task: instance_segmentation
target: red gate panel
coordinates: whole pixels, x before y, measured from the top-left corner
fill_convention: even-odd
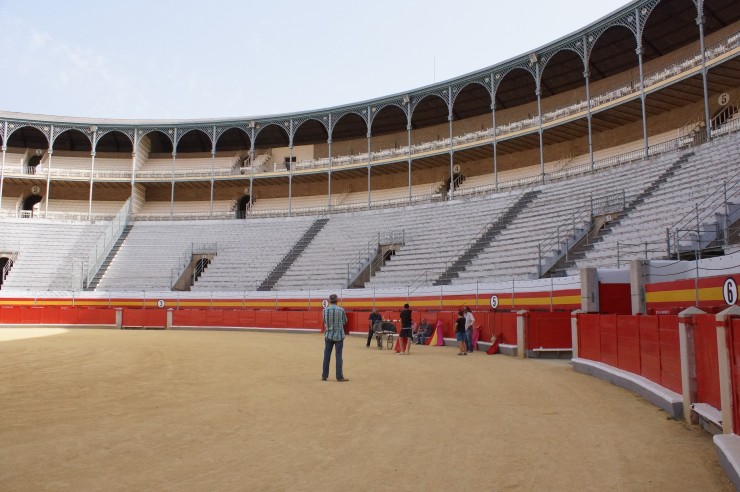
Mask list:
[[[730,335],[730,345],[731,380],[732,388],[733,410],[733,417],[734,429],[740,429],[740,318],[732,318],[729,331]]]
[[[721,410],[721,402],[719,382],[719,369],[716,330],[716,319],[714,315],[695,315],[695,328],[694,333],[697,387],[697,397],[699,402],[707,403]]]
[[[167,311],[164,309],[134,309],[124,308],[122,314],[122,327],[141,328],[165,328],[166,326]]]
[[[680,354],[680,346],[678,328],[678,317],[674,315],[664,315],[658,317],[659,321],[659,337],[661,362],[661,377],[660,384],[665,387],[678,393],[682,393]]]
[[[571,315],[567,312],[532,312],[528,314],[528,321],[526,337],[526,350],[532,350],[538,348],[572,348]]]

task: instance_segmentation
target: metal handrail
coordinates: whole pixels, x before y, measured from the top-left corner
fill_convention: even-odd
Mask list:
[[[347,264],[347,282],[349,286],[352,274],[356,274],[360,272],[377,256],[379,248],[383,245],[405,244],[405,230],[397,231],[378,232],[376,237],[360,248],[357,254],[357,258]]]
[[[102,233],[88,254],[85,264],[87,272],[85,280],[85,286],[89,286],[116,242],[121,235],[129,220],[131,200],[129,197],[109,225],[104,233]]]

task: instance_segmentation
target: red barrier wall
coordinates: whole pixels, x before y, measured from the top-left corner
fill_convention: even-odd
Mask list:
[[[719,382],[719,367],[716,328],[716,319],[714,315],[694,315],[694,321],[695,325],[694,334],[695,356],[696,364],[697,398],[699,402],[710,404],[716,408],[721,410],[721,402]]]
[[[172,311],[172,323],[174,327],[201,327],[205,328],[214,327],[255,328],[276,328],[321,329],[323,323],[322,312],[313,310],[309,311],[262,311],[219,309],[182,309]],[[348,313],[348,320],[351,314],[355,314],[362,319],[361,313]]]
[[[512,312],[497,312],[499,311],[493,313],[492,325],[491,329],[493,333],[501,336],[502,338],[501,343],[512,345],[516,345],[518,340],[517,333],[517,314]]]
[[[642,316],[583,314],[578,316],[578,337],[579,357],[600,362],[642,376],[675,392],[681,393],[681,382],[678,325],[677,316]]]
[[[730,335],[730,353],[731,373],[732,387],[733,409],[733,421],[736,432],[740,427],[740,319],[732,319],[729,331]]]
[[[163,309],[133,309],[128,308],[123,309],[122,318],[122,327],[139,328],[166,328],[166,323],[167,311]]]
[[[116,311],[112,309],[81,308],[73,307],[53,307],[5,306],[0,309],[0,324],[10,325],[15,324],[46,325],[116,325]]]

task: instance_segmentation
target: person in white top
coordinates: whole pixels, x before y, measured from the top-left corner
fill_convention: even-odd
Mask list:
[[[467,352],[473,352],[473,330],[475,322],[475,319],[469,307],[466,306],[464,316],[466,321],[465,324],[466,331],[465,332],[465,340],[466,344]]]

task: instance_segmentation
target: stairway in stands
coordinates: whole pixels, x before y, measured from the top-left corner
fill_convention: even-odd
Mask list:
[[[499,233],[507,228],[518,215],[523,210],[542,192],[538,190],[530,190],[520,195],[517,199],[505,212],[501,214],[485,228],[479,236],[469,244],[467,249],[444,271],[434,283],[435,286],[444,285],[449,285],[453,279],[458,278],[460,272],[465,270],[468,265],[484,250],[491,245],[493,241]]]
[[[127,224],[118,239],[111,249],[108,255],[100,267],[97,273],[88,286],[83,290],[88,291],[94,291],[97,287],[100,281],[105,274],[110,264],[113,260],[125,241],[133,227],[133,224]]]
[[[695,153],[689,152],[683,155],[672,164],[662,173],[646,188],[632,200],[626,208],[613,220],[607,223],[604,227],[599,230],[595,237],[589,235],[572,248],[567,256],[567,261],[563,258],[550,270],[553,276],[564,275],[567,270],[576,268],[576,262],[584,258],[594,248],[597,243],[603,241],[604,237],[612,233],[625,217],[648,198],[682,167]]]
[[[303,252],[316,236],[323,228],[330,219],[322,217],[314,221],[312,225],[308,228],[301,238],[295,243],[291,249],[273,269],[257,289],[259,291],[270,291],[295,261]]]

